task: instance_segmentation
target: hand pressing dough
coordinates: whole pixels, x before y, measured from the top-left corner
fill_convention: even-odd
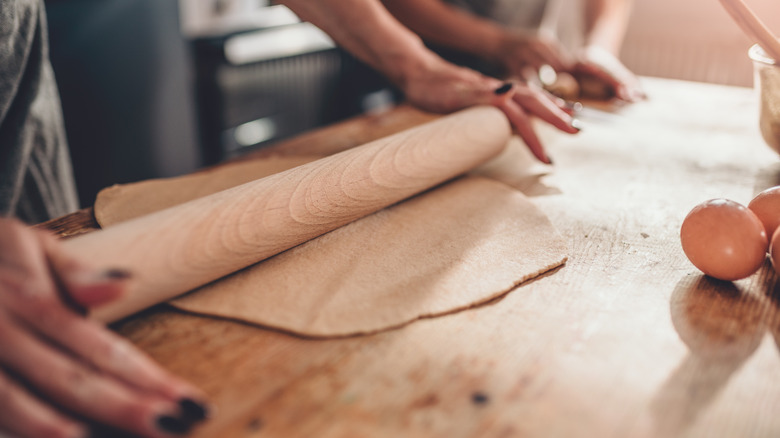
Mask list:
[[[94,214],[99,225],[103,228],[208,195],[311,162],[322,157],[316,156],[284,156],[234,163],[184,176],[161,179],[154,179],[126,185],[115,185],[99,192],[94,207]]]
[[[402,325],[420,318],[444,314],[478,305],[504,294],[519,284],[566,262],[566,248],[563,240],[544,215],[525,196],[501,183],[478,177],[465,177],[373,214],[190,293],[171,302],[175,307],[191,312],[243,321],[312,337],[343,336],[374,332]]]

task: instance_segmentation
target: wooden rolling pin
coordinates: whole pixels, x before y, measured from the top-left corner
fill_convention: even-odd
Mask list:
[[[483,163],[500,153],[510,138],[511,128],[503,113],[496,108],[485,106],[468,109],[423,125],[299,167],[92,233],[65,241],[66,248],[99,268],[123,268],[133,273],[134,277],[126,294],[115,302],[95,310],[91,317],[104,322],[112,322],[232,273],[442,183]]]

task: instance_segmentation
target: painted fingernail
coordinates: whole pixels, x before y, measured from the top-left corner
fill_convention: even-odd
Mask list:
[[[578,119],[572,119],[570,126],[578,131],[581,131],[583,126],[580,120]]]
[[[192,422],[188,421],[168,415],[162,415],[157,417],[156,424],[158,429],[166,433],[180,435],[188,433],[192,426]]]
[[[114,280],[122,280],[129,279],[133,275],[128,271],[122,269],[114,268],[113,269],[109,269],[102,272],[101,276],[104,278]]]
[[[501,95],[506,93],[512,89],[513,84],[509,82],[505,83],[493,91],[497,95]]]
[[[190,398],[182,398],[178,404],[182,411],[184,419],[194,422],[202,421],[209,417],[209,411],[206,405]]]
[[[565,104],[566,108],[574,112],[578,112],[582,110],[583,109],[583,105],[579,102],[573,102],[567,101]]]

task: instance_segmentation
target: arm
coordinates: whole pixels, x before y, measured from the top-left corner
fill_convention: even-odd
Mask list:
[[[587,0],[585,10],[585,25],[586,39],[585,44],[589,47],[598,47],[609,52],[614,56],[618,56],[627,27],[630,14],[631,4],[631,0]]]
[[[440,0],[382,0],[387,8],[402,22],[425,40],[453,49],[474,55],[499,64],[512,74],[520,74],[523,67],[530,64],[538,68],[544,64],[548,64],[559,70],[570,68],[571,61],[556,41],[542,38],[534,34],[506,28],[491,20],[482,18],[452,6]]]
[[[425,47],[420,38],[394,18],[378,0],[285,0],[281,2],[290,8],[300,17],[315,24],[332,37],[340,45],[371,66],[384,74],[403,90],[409,102],[423,109],[439,112],[448,112],[479,104],[491,104],[502,109],[531,150],[543,162],[550,162],[538,138],[532,128],[529,116],[534,114],[565,132],[574,133],[579,131],[574,125],[571,116],[563,110],[564,102],[557,100],[552,100],[540,91],[518,84],[503,89],[501,81],[448,63]]]
[[[630,16],[632,0],[586,0],[585,17],[585,46],[580,52],[579,61],[576,70],[580,73],[593,77],[615,91],[615,95],[619,98],[626,101],[635,101],[645,97],[637,77],[621,63],[618,57]]]

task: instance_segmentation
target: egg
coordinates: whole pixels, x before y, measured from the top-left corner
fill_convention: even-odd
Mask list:
[[[755,213],[764,225],[767,236],[771,238],[780,223],[780,186],[776,186],[765,190],[760,193],[749,203],[748,208]]]
[[[772,236],[770,245],[769,249],[770,259],[772,264],[776,272],[780,267],[780,228],[777,228]]]
[[[731,281],[747,277],[757,271],[764,261],[768,247],[768,241],[764,226],[757,216],[748,208],[736,202],[725,199],[713,199],[700,204],[693,208],[683,221],[680,234],[683,251],[691,262],[706,275],[722,280]]]

